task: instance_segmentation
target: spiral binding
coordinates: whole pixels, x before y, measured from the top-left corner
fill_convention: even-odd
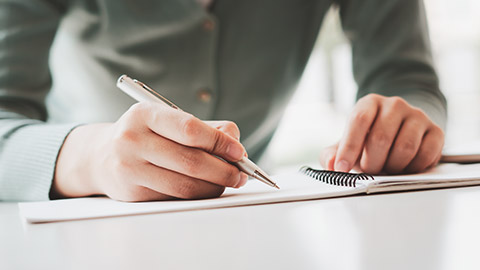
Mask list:
[[[341,172],[326,170],[321,170],[313,169],[307,166],[303,166],[300,171],[309,176],[315,179],[323,182],[328,184],[340,186],[356,187],[357,180],[370,180],[368,179],[374,180],[374,176],[364,173],[351,173]]]

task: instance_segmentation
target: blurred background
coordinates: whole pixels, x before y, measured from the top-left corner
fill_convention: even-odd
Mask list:
[[[338,141],[343,133],[347,118],[355,102],[356,87],[351,70],[351,51],[347,40],[343,35],[337,10],[332,8],[325,20],[316,45],[295,95],[288,107],[281,124],[267,152],[268,165],[274,174],[283,168],[305,164],[317,165],[320,149]],[[480,139],[480,0],[425,0],[435,65],[440,78],[441,88],[447,98],[449,118],[447,127],[446,146],[452,146],[461,143],[473,142]]]

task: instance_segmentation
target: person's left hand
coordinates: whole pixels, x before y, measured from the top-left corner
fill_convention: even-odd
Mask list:
[[[366,173],[373,174],[385,173],[391,174],[420,172],[437,164],[440,159],[444,141],[444,131],[437,125],[420,109],[412,106],[400,97],[386,97],[375,94],[369,94],[359,100],[355,106],[343,137],[338,143],[323,150],[320,157],[321,164],[325,169],[348,172],[353,168]]]

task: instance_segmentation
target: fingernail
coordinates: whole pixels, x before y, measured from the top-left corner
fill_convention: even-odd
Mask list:
[[[349,163],[348,162],[344,160],[340,160],[337,164],[336,163],[335,170],[344,172],[348,172],[350,170],[349,165]]]
[[[240,173],[240,180],[236,186],[235,187],[235,188],[239,188],[243,186],[247,183],[248,177],[249,176],[244,173]]]
[[[229,158],[233,160],[238,160],[242,159],[244,152],[245,152],[243,148],[240,144],[229,144],[227,148],[226,153]]]

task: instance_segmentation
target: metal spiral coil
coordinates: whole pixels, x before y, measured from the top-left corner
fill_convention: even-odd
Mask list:
[[[326,170],[318,170],[307,166],[303,166],[300,171],[309,176],[315,179],[323,182],[328,184],[340,186],[355,187],[357,180],[370,180],[368,179],[374,180],[374,177],[372,175],[364,173],[351,173],[341,172]]]

